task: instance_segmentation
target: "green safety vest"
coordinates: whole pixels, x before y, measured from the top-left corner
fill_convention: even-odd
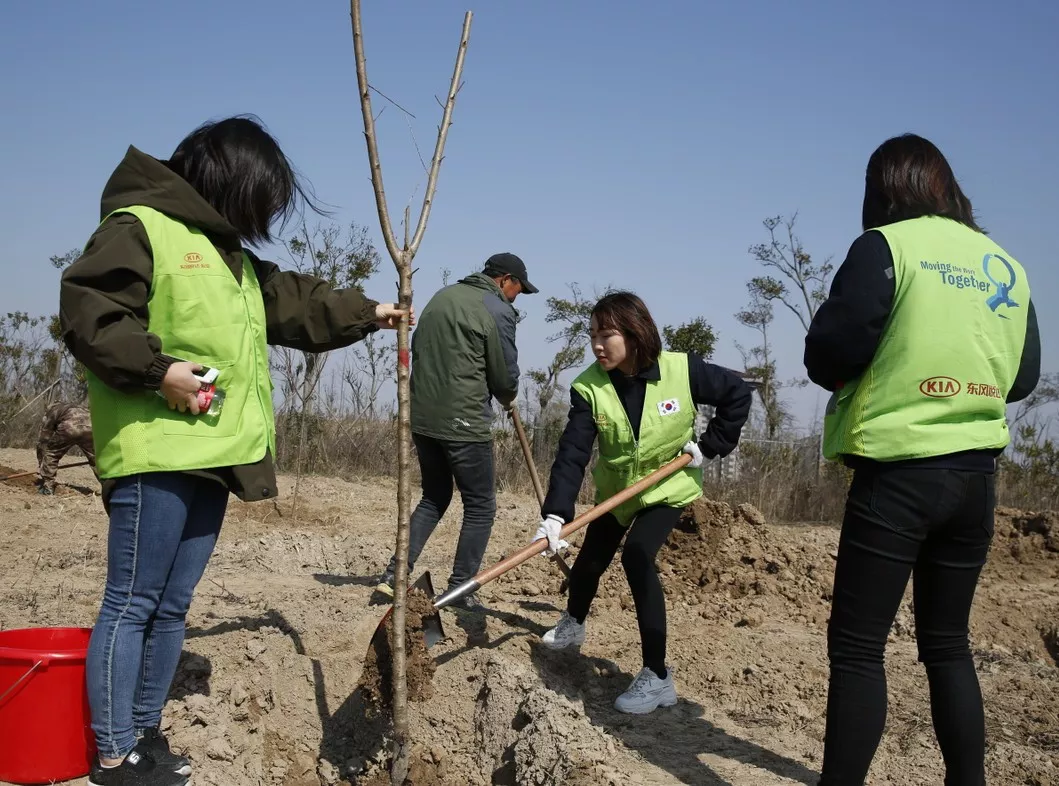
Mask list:
[[[113,212],[136,215],[146,231],[153,253],[153,276],[148,301],[148,331],[160,338],[164,354],[218,369],[217,387],[224,390],[225,399],[219,416],[195,415],[170,410],[166,401],[155,390],[118,391],[89,372],[87,376],[94,444],[100,478],[117,478],[145,472],[194,470],[255,463],[276,446],[262,291],[249,259],[244,252],[241,285],[210,241],[201,231],[145,206],[130,206]]]
[[[824,455],[831,460],[847,454],[888,462],[937,456],[970,450],[1003,449],[1010,441],[1006,417],[1006,398],[1020,366],[1026,331],[1030,288],[1022,266],[987,236],[953,220],[937,217],[925,217],[892,224],[876,229],[886,238],[893,256],[895,292],[891,315],[871,364],[861,377],[849,381],[832,396],[824,422]]]
[[[658,360],[661,378],[647,383],[638,441],[635,437],[629,419],[608,374],[599,364],[595,363],[579,375],[572,386],[591,406],[597,430],[599,454],[593,473],[597,504],[630,486],[679,456],[684,445],[694,438],[696,408],[691,395],[687,354],[663,351]],[[663,505],[682,508],[702,495],[702,469],[684,468],[614,509],[612,513],[623,526],[630,524],[638,511],[650,506]]]

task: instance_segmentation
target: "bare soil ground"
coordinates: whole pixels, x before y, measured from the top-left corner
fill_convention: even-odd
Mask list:
[[[414,749],[410,782],[418,786],[461,784],[729,784],[736,786],[815,783],[822,753],[827,672],[825,635],[838,528],[766,522],[754,509],[700,501],[658,559],[669,602],[670,655],[681,701],[646,717],[621,716],[612,706],[639,668],[639,642],[630,596],[617,559],[601,585],[581,654],[545,651],[537,642],[564,606],[558,571],[543,558],[533,560],[480,592],[492,611],[484,617],[441,612],[447,639],[428,651],[435,671],[411,705]],[[387,719],[363,662],[382,609],[367,603],[394,541],[395,483],[389,480],[302,479],[297,512],[291,510],[292,479],[284,478],[279,503],[232,504],[218,548],[192,605],[185,650],[163,723],[172,743],[193,759],[195,786],[242,784],[285,786],[386,783]],[[987,707],[990,784],[1059,784],[1059,515],[1000,510],[991,558],[980,587],[973,616],[973,644]],[[84,467],[59,475],[67,484],[53,497],[38,496],[31,484],[0,484],[0,628],[93,624],[105,577],[106,521],[92,474]],[[917,662],[909,596],[897,618],[888,650],[889,722],[869,780],[870,784],[940,784],[944,771],[932,732],[925,675]],[[487,565],[524,543],[537,526],[534,500],[502,494]],[[416,572],[429,569],[439,590],[447,580],[461,514],[457,503],[436,532]],[[32,470],[29,451],[0,451],[0,465]]]

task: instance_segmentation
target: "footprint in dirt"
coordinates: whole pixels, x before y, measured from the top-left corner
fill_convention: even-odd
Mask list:
[[[590,721],[621,741],[648,761],[684,782],[724,786],[728,783],[699,759],[702,754],[707,753],[767,771],[802,784],[815,784],[820,775],[802,764],[752,742],[730,734],[704,718],[704,707],[694,702],[682,699],[672,708],[659,709],[645,717],[624,714],[614,709],[614,699],[632,683],[633,677],[609,660],[587,657],[571,652],[555,652],[533,641],[530,646],[531,661],[546,686],[572,700],[581,702]]]

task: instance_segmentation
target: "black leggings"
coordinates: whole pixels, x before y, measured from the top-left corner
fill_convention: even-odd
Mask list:
[[[926,666],[934,729],[946,764],[946,786],[981,786],[984,782],[985,733],[982,700],[968,639],[968,621],[976,586],[993,535],[994,479],[990,474],[942,469],[892,468],[856,473],[849,493],[838,553],[828,644],[831,665],[822,784],[862,785],[882,735],[887,709],[887,690],[883,658],[887,637],[911,573],[919,660]]]
[[[621,561],[633,596],[641,639],[643,664],[663,678],[666,674],[666,618],[665,599],[655,564],[656,555],[679,520],[681,509],[664,506],[643,509],[629,527],[622,527],[613,515],[607,514],[589,524],[585,538],[571,572],[567,612],[579,622],[584,622],[597,591],[600,579],[610,564],[623,538],[627,532]]]

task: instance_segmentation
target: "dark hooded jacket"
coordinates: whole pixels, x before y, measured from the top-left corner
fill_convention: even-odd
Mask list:
[[[193,187],[161,161],[131,147],[105,186],[101,201],[101,223],[88,242],[81,256],[63,273],[60,290],[60,319],[63,340],[73,355],[106,384],[119,390],[158,389],[173,358],[165,355],[160,338],[148,332],[148,302],[153,272],[152,249],[145,229],[134,215],[123,213],[107,218],[116,209],[137,205],[150,207],[205,233],[238,281],[242,278],[242,251],[246,251],[259,281],[264,302],[268,343],[311,352],[322,352],[348,346],[375,330],[375,302],[354,289],[335,290],[324,280],[281,269],[243,248],[235,230]],[[273,456],[269,455],[251,465],[211,468],[193,472],[221,482],[242,499],[252,501],[274,496],[277,492]],[[104,482],[104,499],[108,500],[114,481]]]
[[[515,341],[517,320],[516,311],[495,281],[484,273],[476,273],[438,291],[423,310],[412,338],[411,395],[412,432],[441,440],[460,442],[483,442],[492,440],[493,398],[506,408],[516,399],[519,378],[518,355]]]

